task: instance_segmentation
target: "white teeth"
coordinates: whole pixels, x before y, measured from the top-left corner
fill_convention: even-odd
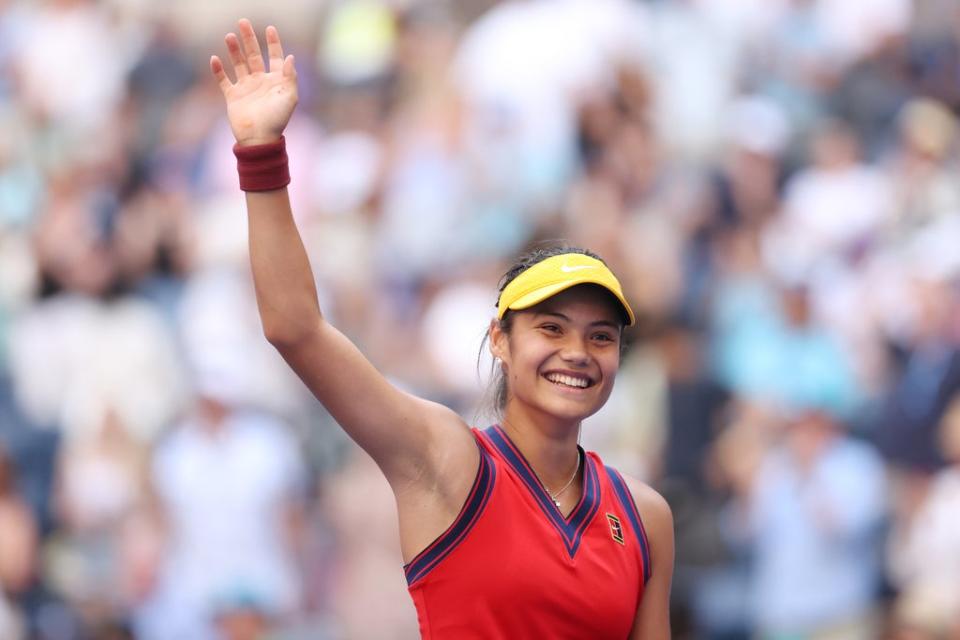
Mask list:
[[[580,388],[585,388],[590,385],[587,379],[556,373],[551,373],[545,377],[552,382],[562,384],[568,386]]]

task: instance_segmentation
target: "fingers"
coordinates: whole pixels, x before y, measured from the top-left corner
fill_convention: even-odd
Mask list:
[[[279,35],[277,29],[271,25],[266,28],[266,35],[267,47],[269,58],[269,70],[272,72],[280,71],[284,63],[284,55]]]
[[[238,23],[241,39],[246,57],[246,63],[250,73],[262,72],[265,70],[264,61],[256,34],[250,21],[246,19],[241,19]]]
[[[225,41],[230,59],[238,81],[252,73],[265,72],[264,59],[253,26],[248,19],[241,19],[238,23],[240,37],[233,33],[226,34]],[[295,76],[291,60],[285,59],[278,31],[272,24],[265,29],[270,62],[270,72],[282,71],[284,75]],[[225,72],[222,61],[214,55],[210,61],[212,71],[223,92],[233,84]]]
[[[225,36],[225,42],[227,46],[229,56],[233,65],[237,81],[250,74],[247,66],[246,59],[243,54],[239,40],[235,34],[230,33]]]
[[[226,92],[232,85],[232,83],[225,72],[223,64],[219,57],[214,55],[210,60],[210,67],[212,72],[220,87],[221,91]]]
[[[296,73],[294,57],[292,54],[286,57],[283,61],[282,69],[284,77],[292,78],[296,78]]]

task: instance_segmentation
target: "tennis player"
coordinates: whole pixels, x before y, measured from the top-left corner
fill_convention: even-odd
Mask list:
[[[225,97],[249,219],[249,244],[257,298],[265,335],[347,433],[374,458],[396,496],[406,576],[424,638],[559,638],[659,640],[669,638],[668,602],[673,563],[672,516],[664,500],[648,486],[605,466],[596,454],[583,451],[578,444],[581,422],[607,401],[619,367],[623,329],[635,319],[615,277],[600,259],[582,250],[560,248],[526,255],[504,276],[487,340],[500,374],[500,425],[473,430],[451,409],[405,393],[392,386],[342,333],[325,321],[320,309],[310,265],[292,216],[287,188],[289,177],[282,133],[298,101],[294,57],[284,55],[277,29],[266,27],[267,60],[249,20],[225,38],[234,80],[216,55],[209,66]]]

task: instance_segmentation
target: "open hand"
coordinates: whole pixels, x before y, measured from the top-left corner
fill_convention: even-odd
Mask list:
[[[230,125],[237,142],[242,145],[252,145],[273,142],[279,139],[298,101],[298,94],[293,55],[284,56],[279,34],[274,26],[268,26],[265,31],[270,69],[266,68],[256,34],[249,20],[242,19],[238,22],[240,37],[233,33],[226,34],[225,40],[236,78],[235,82],[229,78],[219,57],[215,55],[210,58],[210,67],[225,98]]]

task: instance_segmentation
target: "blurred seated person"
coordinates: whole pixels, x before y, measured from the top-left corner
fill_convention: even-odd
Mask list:
[[[876,612],[880,580],[880,545],[887,508],[887,484],[883,462],[873,448],[846,435],[837,420],[827,411],[815,406],[796,408],[786,418],[780,439],[762,458],[752,482],[746,485],[738,503],[741,521],[734,524],[753,553],[752,588],[755,628],[759,638],[859,639],[870,640],[877,638]]]
[[[909,630],[917,637],[960,637],[960,394],[954,394],[940,426],[941,451],[949,465],[934,476],[928,492],[915,509],[896,522],[887,551],[887,559],[891,577],[899,593],[894,610],[896,629]]]
[[[216,639],[217,609],[224,595],[240,589],[256,598],[264,613],[278,619],[298,611],[301,581],[294,555],[305,470],[298,445],[287,425],[275,416],[249,409],[245,378],[236,368],[228,370],[204,371],[198,376],[196,398],[192,410],[176,423],[154,453],[152,478],[161,519],[166,529],[166,543],[159,560],[155,587],[137,614],[137,637],[146,640],[177,638]]]

